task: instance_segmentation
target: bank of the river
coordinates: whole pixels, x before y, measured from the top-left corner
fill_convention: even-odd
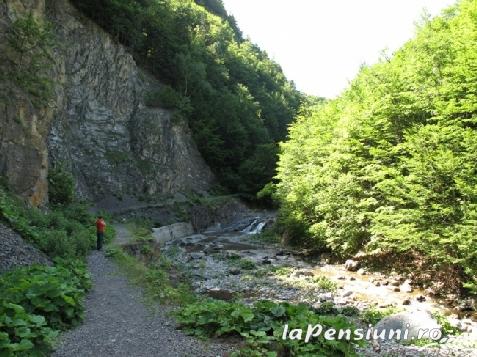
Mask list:
[[[387,276],[383,274],[370,272],[355,266],[330,263],[327,257],[317,258],[313,260],[305,259],[276,243],[264,242],[256,234],[271,217],[264,213],[257,216],[238,219],[232,224],[225,226],[219,224],[207,229],[203,233],[168,241],[161,252],[189,271],[193,288],[198,293],[225,300],[236,299],[248,303],[264,299],[295,303],[306,303],[317,309],[328,306],[335,308],[337,312],[356,309],[358,316],[374,315],[407,312],[411,315],[417,311],[429,313],[429,318],[446,316],[446,320],[459,331],[459,336],[450,336],[439,346],[428,347],[403,346],[394,342],[380,343],[380,352],[375,352],[371,346],[360,352],[364,355],[381,355],[378,353],[388,353],[406,356],[424,355],[429,356],[469,356],[476,354],[477,340],[477,323],[463,314],[458,315],[446,308],[424,291],[417,289],[408,281],[397,274]],[[356,316],[351,318],[360,325],[365,326],[366,322]]]

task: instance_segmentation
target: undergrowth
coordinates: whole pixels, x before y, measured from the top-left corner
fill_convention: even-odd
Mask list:
[[[87,206],[76,202],[62,205],[53,205],[43,210],[30,207],[0,186],[0,222],[16,231],[26,240],[47,254],[53,262],[52,266],[39,265],[14,269],[0,276],[0,356],[46,356],[51,352],[56,337],[61,330],[67,329],[80,323],[83,317],[85,292],[92,286],[84,258],[94,245],[95,239],[94,217],[88,213]],[[106,230],[106,236],[109,241],[114,234],[114,230],[110,227]]]
[[[175,314],[185,332],[200,337],[242,336],[247,343],[246,347],[232,355],[237,356],[276,356],[280,355],[299,356],[355,356],[355,347],[352,341],[340,340],[328,341],[321,335],[306,343],[301,339],[283,339],[284,326],[289,325],[291,329],[296,328],[306,329],[309,324],[314,325],[321,324],[325,330],[328,326],[337,329],[352,329],[353,327],[344,316],[321,316],[317,314],[304,304],[276,303],[264,300],[249,306],[239,302],[228,302],[216,300],[201,300],[185,306]]]
[[[0,277],[0,356],[44,356],[51,351],[54,341],[60,330],[64,330],[78,324],[83,318],[84,307],[83,300],[86,292],[91,286],[89,276],[84,263],[80,261],[71,261],[67,264],[58,261],[56,266],[35,266],[16,269],[5,274]]]

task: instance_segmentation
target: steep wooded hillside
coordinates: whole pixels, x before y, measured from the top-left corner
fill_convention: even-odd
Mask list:
[[[342,96],[323,105],[304,107],[290,131],[290,140],[283,144],[279,162],[278,196],[283,205],[282,216],[288,234],[296,241],[331,250],[345,257],[362,250],[380,256],[413,257],[413,262],[428,262],[431,270],[422,269],[428,280],[451,271],[471,289],[476,289],[477,255],[477,90],[477,1],[465,0],[447,10],[439,17],[421,24],[415,37],[392,56],[371,67],[364,67]],[[457,280],[444,278],[450,285]]]

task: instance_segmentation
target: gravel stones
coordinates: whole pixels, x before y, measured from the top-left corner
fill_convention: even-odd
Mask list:
[[[174,321],[166,316],[167,309],[161,306],[154,312],[143,304],[143,296],[137,287],[130,285],[128,281],[113,263],[105,258],[101,252],[93,252],[88,261],[89,268],[93,278],[93,288],[86,300],[86,314],[84,323],[76,329],[67,332],[62,336],[62,340],[53,356],[58,357],[83,356],[110,356],[139,357],[162,356],[172,357],[195,356],[211,357],[224,356],[233,348],[228,344],[212,342],[205,343],[176,330]]]
[[[36,248],[24,241],[21,236],[9,228],[2,224],[0,224],[0,274],[14,268],[21,266],[28,266],[34,264],[38,264],[51,265],[51,263],[47,256]]]

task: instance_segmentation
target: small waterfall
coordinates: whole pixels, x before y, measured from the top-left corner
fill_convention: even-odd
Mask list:
[[[267,221],[259,221],[261,220],[257,218],[253,220],[253,222],[240,232],[248,234],[253,235],[261,233],[261,232],[266,225],[267,223]]]
[[[261,232],[267,223],[266,221],[261,221],[263,222],[258,223],[254,230],[253,230],[248,234],[257,234],[261,233]]]
[[[252,223],[250,224],[240,232],[244,233],[249,234],[250,234],[253,229],[257,223],[258,221],[258,219],[254,219]]]

